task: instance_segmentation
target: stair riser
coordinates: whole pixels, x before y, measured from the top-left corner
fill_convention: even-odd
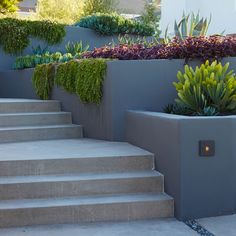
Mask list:
[[[58,139],[65,139],[82,138],[83,134],[82,133],[82,127],[77,126],[79,127],[70,127],[50,128],[31,129],[15,130],[0,130],[0,143],[16,142],[29,141],[43,140]]]
[[[45,198],[54,198],[69,197],[91,195],[115,194],[132,193],[163,193],[163,179],[161,175],[157,177],[135,178],[121,179],[99,180],[89,180],[65,182],[32,183],[10,184],[6,184],[0,185],[0,200],[22,199]]]
[[[16,227],[33,225],[37,225],[75,223],[87,222],[110,221],[120,221],[143,220],[165,217],[173,217],[173,200],[163,200],[161,201],[135,202],[129,203],[100,204],[95,204],[79,206],[62,206],[58,207],[38,208],[17,209],[9,210],[0,210],[0,227]]]
[[[13,103],[15,102],[0,103],[0,113],[22,113],[26,112],[30,113],[31,112],[56,112],[61,111],[60,103],[55,101],[56,102],[51,101],[49,102],[45,102],[41,101],[43,102],[21,102]]]
[[[36,115],[38,114],[30,115],[26,115],[28,114],[22,115],[12,115],[6,116],[8,115],[0,116],[0,127],[7,127],[26,126],[30,126],[49,125],[54,125],[67,124],[71,124],[72,122],[71,114],[69,113],[60,113],[56,114],[52,114]]]
[[[153,156],[139,156],[135,157],[120,157],[88,158],[61,159],[41,160],[7,161],[0,161],[0,176],[15,176],[38,175],[47,175],[64,174],[89,173],[102,173],[121,172],[138,171],[153,170]]]

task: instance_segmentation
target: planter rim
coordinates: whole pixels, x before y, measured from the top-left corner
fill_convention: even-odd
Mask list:
[[[161,112],[147,111],[143,111],[129,110],[128,112],[134,113],[137,114],[149,116],[163,118],[163,119],[178,120],[217,120],[232,119],[236,119],[236,115],[220,116],[190,116],[178,115],[165,113]]]

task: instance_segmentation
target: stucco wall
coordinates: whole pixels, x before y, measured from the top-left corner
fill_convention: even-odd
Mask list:
[[[234,0],[220,1],[222,0],[207,0],[209,1],[201,0],[176,0],[173,4],[173,0],[162,0],[162,12],[161,27],[163,31],[169,25],[170,31],[173,31],[174,23],[174,19],[180,20],[184,10],[187,13],[193,12],[198,13],[196,12],[200,11],[201,16],[208,17],[212,14],[212,20],[211,24],[209,28],[209,34],[223,33],[224,29],[226,34],[231,33],[236,33],[236,26],[234,22],[236,21],[236,1]]]

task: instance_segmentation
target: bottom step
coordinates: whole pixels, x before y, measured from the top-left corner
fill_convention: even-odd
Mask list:
[[[104,221],[117,221],[130,220],[151,219],[163,217],[173,217],[173,211],[174,207],[172,198],[165,194],[133,194],[129,195],[108,195],[104,196],[72,198],[54,199],[44,199],[0,201],[0,227],[10,227],[34,225],[58,224],[69,223],[89,222]]]

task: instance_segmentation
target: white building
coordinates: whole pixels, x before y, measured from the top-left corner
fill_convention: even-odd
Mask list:
[[[162,0],[162,7],[161,12],[162,10],[161,26],[162,32],[169,24],[169,30],[173,30],[175,20],[180,20],[184,11],[187,13],[194,12],[196,13],[200,11],[201,16],[208,17],[212,14],[212,21],[209,30],[209,34],[213,34],[220,33],[225,30],[226,34],[232,33],[236,33],[236,0],[223,0],[225,1],[219,0]]]

